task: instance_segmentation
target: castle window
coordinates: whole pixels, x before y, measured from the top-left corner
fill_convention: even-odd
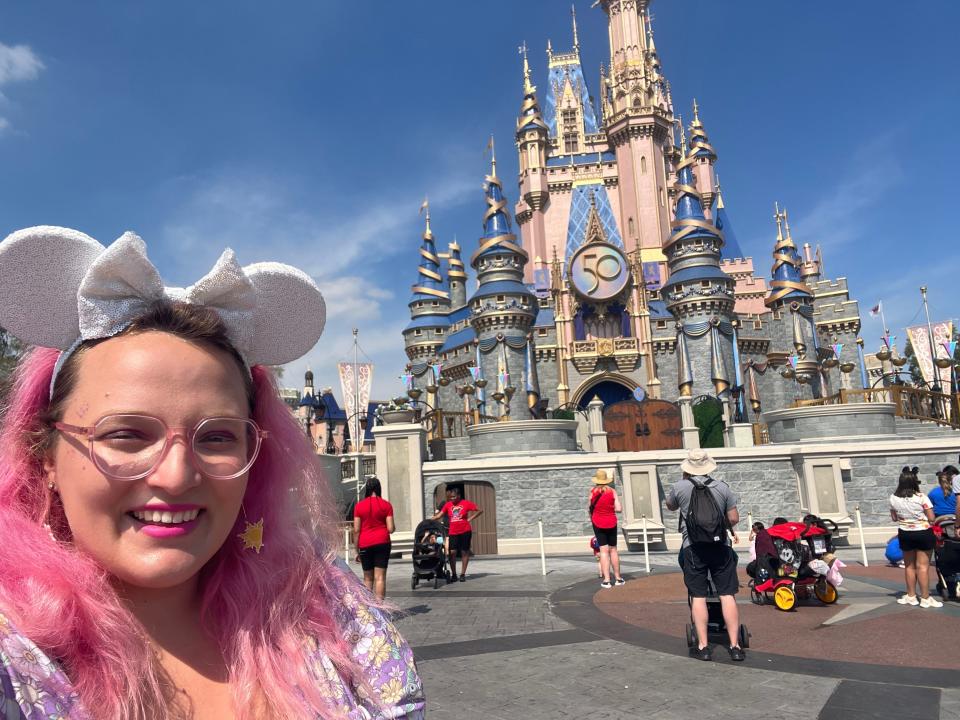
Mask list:
[[[660,203],[661,207],[665,206],[665,195],[663,189],[664,188],[659,188]]]
[[[445,330],[437,328],[436,333],[438,335],[443,335]]]
[[[566,109],[561,111],[562,131],[564,142],[564,149],[567,154],[577,153],[579,134],[577,128],[577,109]]]
[[[423,306],[423,302],[419,302],[419,300],[416,305],[417,308],[422,308]]]
[[[647,164],[646,157],[642,156],[640,161],[641,171],[642,174],[646,174],[647,170]]]
[[[762,329],[762,321],[759,319],[754,319],[753,324],[753,329],[758,330]]]
[[[415,329],[414,331],[414,335],[417,336],[421,336],[422,334],[422,330],[420,329]]]
[[[710,282],[706,280],[704,280],[700,282],[701,288],[710,288],[711,286]]]
[[[505,302],[505,296],[503,295],[498,295],[497,297],[496,295],[496,300],[498,303],[502,303]]]
[[[439,305],[439,301],[432,301],[432,303],[431,303],[433,307],[438,307]]]
[[[628,225],[629,233],[631,237],[635,237],[635,225],[634,220],[631,216],[628,220]]]
[[[656,324],[657,329],[666,329],[667,325],[666,321],[662,320],[658,320]]]
[[[545,328],[538,328],[537,332],[538,336],[543,337],[547,335],[547,329]]]

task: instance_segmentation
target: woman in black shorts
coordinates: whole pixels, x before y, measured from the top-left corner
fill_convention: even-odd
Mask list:
[[[614,481],[604,470],[598,470],[592,480],[594,484],[590,494],[589,509],[594,533],[600,547],[601,578],[602,576],[601,588],[608,589],[614,585],[622,586],[625,582],[620,573],[620,565],[617,547],[617,513],[622,511],[619,497],[612,486]],[[611,584],[611,570],[615,581]]]
[[[931,527],[934,517],[931,500],[920,491],[920,484],[917,474],[917,468],[903,467],[896,491],[890,497],[890,517],[899,524],[898,537],[904,560],[906,594],[896,601],[900,604],[933,608],[942,607],[942,603],[929,595],[929,570],[931,553],[935,546],[935,537]],[[914,589],[919,589],[919,601]]]
[[[395,531],[392,505],[383,499],[380,481],[374,476],[367,480],[364,491],[364,499],[357,503],[354,509],[354,532],[358,554],[358,559],[362,566],[364,577],[364,584],[381,600],[385,597],[386,575],[391,549],[390,535]]]

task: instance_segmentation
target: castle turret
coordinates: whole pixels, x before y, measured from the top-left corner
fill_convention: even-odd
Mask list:
[[[549,140],[549,129],[542,117],[536,94],[536,88],[533,84],[525,44],[521,49],[523,57],[524,97],[517,123],[516,140],[519,154],[520,168],[519,180],[521,200],[518,204],[516,216],[525,238],[527,248],[532,248],[536,257],[546,256],[546,235],[544,211],[549,199],[549,194],[546,169]],[[532,279],[532,267],[527,270],[528,281]]]
[[[451,311],[466,306],[466,287],[467,277],[464,264],[461,258],[461,247],[455,240],[448,244],[447,260],[448,264],[447,278],[448,278]]]
[[[604,126],[618,167],[619,225],[627,240],[626,250],[640,249],[644,262],[663,261],[662,247],[670,232],[670,206],[667,180],[673,169],[669,160],[674,151],[673,127],[675,122],[667,82],[662,74],[648,13],[649,0],[598,0],[608,17],[610,56],[605,88],[601,92],[604,108]]]
[[[416,283],[412,287],[412,295],[408,303],[412,320],[403,331],[406,353],[411,361],[422,361],[434,358],[445,340],[445,334],[449,324],[450,298],[440,271],[440,259],[436,251],[434,237],[431,230],[429,207],[425,202],[426,212],[426,223],[419,252],[420,258]]]
[[[662,291],[668,309],[678,322],[677,332],[685,336],[682,344],[692,361],[687,367],[679,366],[684,375],[678,379],[678,385],[686,386],[686,392],[693,395],[708,394],[712,390],[721,396],[734,382],[730,369],[734,368],[732,341],[733,332],[734,282],[720,267],[723,233],[705,218],[701,196],[697,189],[693,169],[698,160],[695,154],[681,157],[678,167],[676,218],[672,224],[673,231],[664,249],[668,259],[669,277]]]
[[[801,277],[801,259],[791,236],[786,210],[781,211],[778,204],[775,204],[775,219],[777,226],[777,240],[773,253],[774,261],[771,272],[770,293],[764,304],[772,310],[780,309],[792,302],[808,305],[812,302],[811,290]]]
[[[478,249],[471,258],[471,265],[477,273],[478,288],[469,300],[472,312],[471,324],[476,334],[483,376],[488,379],[496,379],[495,390],[487,393],[485,413],[522,419],[528,418],[526,393],[516,392],[521,386],[521,373],[525,366],[525,352],[527,337],[538,312],[537,298],[522,280],[528,257],[513,233],[501,182],[496,173],[496,158],[493,154],[491,175],[486,176],[485,189],[486,210],[483,219],[483,232]]]
[[[710,144],[703,124],[699,115],[699,107],[695,99],[693,105],[693,120],[690,126],[689,155],[695,158],[693,169],[697,187],[700,191],[704,213],[709,220],[713,215],[713,203],[716,196],[714,190],[716,186],[715,164],[718,156]]]

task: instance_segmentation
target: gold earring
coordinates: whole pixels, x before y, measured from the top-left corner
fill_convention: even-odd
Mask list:
[[[49,481],[47,485],[48,490],[53,491],[51,492],[56,492],[56,486],[54,482],[50,481]]]
[[[264,520],[262,518],[255,523],[250,523],[246,518],[245,508],[241,506],[244,515],[245,523],[245,530],[237,535],[244,543],[244,549],[253,549],[258,555],[263,546]]]

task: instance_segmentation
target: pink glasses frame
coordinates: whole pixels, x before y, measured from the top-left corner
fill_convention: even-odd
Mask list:
[[[211,420],[236,420],[246,422],[254,427],[256,443],[250,459],[245,467],[237,473],[227,476],[208,476],[218,480],[231,480],[241,476],[252,468],[258,457],[263,440],[270,437],[269,431],[262,430],[256,422],[249,418],[238,418],[226,416],[213,416],[200,419],[193,428],[179,427],[170,427],[161,419],[147,414],[137,413],[111,413],[98,419],[94,425],[86,426],[78,426],[60,422],[53,423],[54,428],[62,432],[86,436],[88,443],[88,454],[95,467],[107,476],[117,481],[134,481],[147,477],[159,467],[168,452],[173,440],[179,437],[183,438],[192,458],[195,468],[202,466],[196,456],[193,446],[193,442],[197,431],[202,424]],[[118,477],[101,466],[93,450],[94,435],[97,427],[105,418],[118,416],[145,418],[159,422],[165,431],[164,446],[155,463],[150,469],[138,475],[130,477]]]

